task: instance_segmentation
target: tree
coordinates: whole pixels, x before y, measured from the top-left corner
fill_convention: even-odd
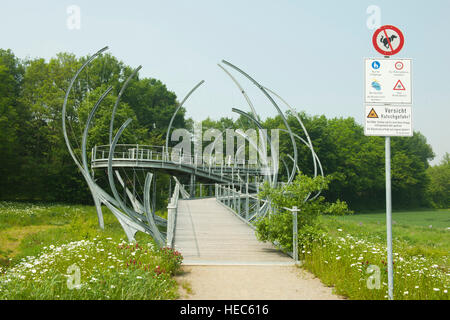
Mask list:
[[[24,160],[21,157],[25,147],[22,140],[26,131],[26,124],[29,118],[29,111],[19,102],[20,92],[20,88],[22,83],[24,70],[19,61],[10,50],[0,50],[0,178],[0,197],[13,194],[20,188],[21,180],[19,176],[20,172],[18,169]]]
[[[300,116],[307,129],[316,153],[319,157],[325,173],[333,177],[328,189],[324,194],[327,200],[332,201],[343,199],[354,209],[384,209],[385,185],[384,141],[383,137],[374,137],[364,136],[363,127],[355,122],[354,118],[338,118],[328,119],[324,116],[316,116],[312,117],[300,112]],[[393,206],[397,208],[426,206],[425,189],[428,179],[425,173],[428,163],[434,156],[431,148],[427,143],[426,138],[417,131],[411,138],[392,138],[392,170]],[[298,155],[297,162],[300,170],[311,176],[313,172],[311,153],[307,146],[296,139]],[[287,155],[291,155],[293,151],[291,141],[287,133],[280,133],[280,156],[288,165],[290,173],[292,169],[292,162]],[[293,132],[307,140],[300,125],[293,115],[287,112],[287,121]],[[264,127],[285,129],[283,121],[278,117],[266,119],[263,123]],[[281,178],[286,180],[287,176],[284,169],[281,173]]]
[[[67,150],[62,131],[61,109],[66,91],[71,79],[80,66],[86,61],[87,57],[77,58],[74,54],[60,53],[48,61],[40,58],[23,61],[18,60],[11,51],[0,50],[0,176],[0,198],[91,203],[92,198],[85,182],[79,172]],[[123,83],[131,74],[133,69],[109,54],[103,54],[93,61],[80,75],[69,96],[67,107],[67,124],[70,142],[76,154],[80,155],[80,147],[82,135],[88,114],[97,100],[110,85],[113,89],[100,105],[89,132],[87,149],[89,153],[94,144],[107,144],[112,109]],[[123,134],[119,143],[134,143],[162,145],[167,123],[178,105],[175,94],[171,92],[157,79],[139,78],[139,73],[130,81],[128,90],[124,94],[118,107],[114,123],[114,133],[128,117],[134,120]],[[173,125],[183,128],[185,109],[180,109]]]
[[[443,158],[439,165],[434,166],[427,169],[427,174],[430,180],[430,182],[427,187],[427,195],[430,200],[432,205],[436,208],[450,208],[450,154],[446,152]]]

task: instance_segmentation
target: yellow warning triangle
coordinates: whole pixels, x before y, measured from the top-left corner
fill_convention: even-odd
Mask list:
[[[372,108],[367,117],[368,118],[378,118],[378,116],[374,109],[375,108]]]

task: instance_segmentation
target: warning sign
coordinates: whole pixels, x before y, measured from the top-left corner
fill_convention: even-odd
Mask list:
[[[412,115],[411,106],[398,105],[392,106],[387,105],[383,106],[365,105],[365,123],[364,134],[367,136],[413,136],[412,123]]]
[[[406,90],[402,82],[400,81],[402,80],[398,80],[393,90]]]
[[[412,104],[412,92],[411,69],[412,62],[411,59],[385,59],[369,58],[365,60],[365,98],[364,102],[367,104]]]
[[[367,114],[367,118],[378,118],[378,116],[374,109],[372,108],[368,115]]]

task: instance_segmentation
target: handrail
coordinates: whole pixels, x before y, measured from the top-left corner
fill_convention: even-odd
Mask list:
[[[223,205],[254,229],[256,228],[252,223],[256,217],[264,217],[268,208],[272,213],[273,209],[270,206],[270,201],[268,200],[261,199],[249,193],[247,187],[244,193],[235,190],[234,186],[217,184],[216,183],[215,192],[216,201]],[[292,252],[289,252],[285,249],[282,250],[286,252],[294,259],[296,263],[299,261],[298,256],[298,213],[300,210],[296,205],[291,208],[284,207],[281,209],[286,210],[292,214],[293,228],[292,227],[293,248]],[[255,204],[251,207],[255,210],[251,213],[250,206],[250,199],[255,200]],[[242,203],[244,200],[244,208],[242,208]],[[279,244],[273,243],[279,247]]]
[[[128,144],[117,144],[113,157],[114,160],[162,161],[163,162],[169,162],[177,164],[187,164],[199,167],[209,168],[213,167],[218,168],[259,169],[263,166],[254,163],[249,160],[235,161],[237,162],[232,161],[210,162],[200,159],[201,161],[195,156],[185,154],[181,154],[181,150],[171,148],[167,148],[163,146]],[[91,158],[93,162],[101,160],[108,160],[110,145],[101,145],[92,147],[92,153]]]
[[[167,226],[167,233],[166,246],[172,248],[173,246],[175,231],[178,205],[178,201],[180,192],[180,184],[177,182],[175,186],[173,194],[170,200],[167,209],[168,207]]]

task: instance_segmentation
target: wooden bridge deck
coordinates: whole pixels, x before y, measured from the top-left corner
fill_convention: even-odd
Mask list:
[[[293,264],[293,260],[287,255],[283,253],[271,244],[261,242],[256,239],[255,231],[232,212],[217,202],[215,198],[193,200],[179,200],[174,242],[175,248],[183,254],[185,264],[260,264]]]

